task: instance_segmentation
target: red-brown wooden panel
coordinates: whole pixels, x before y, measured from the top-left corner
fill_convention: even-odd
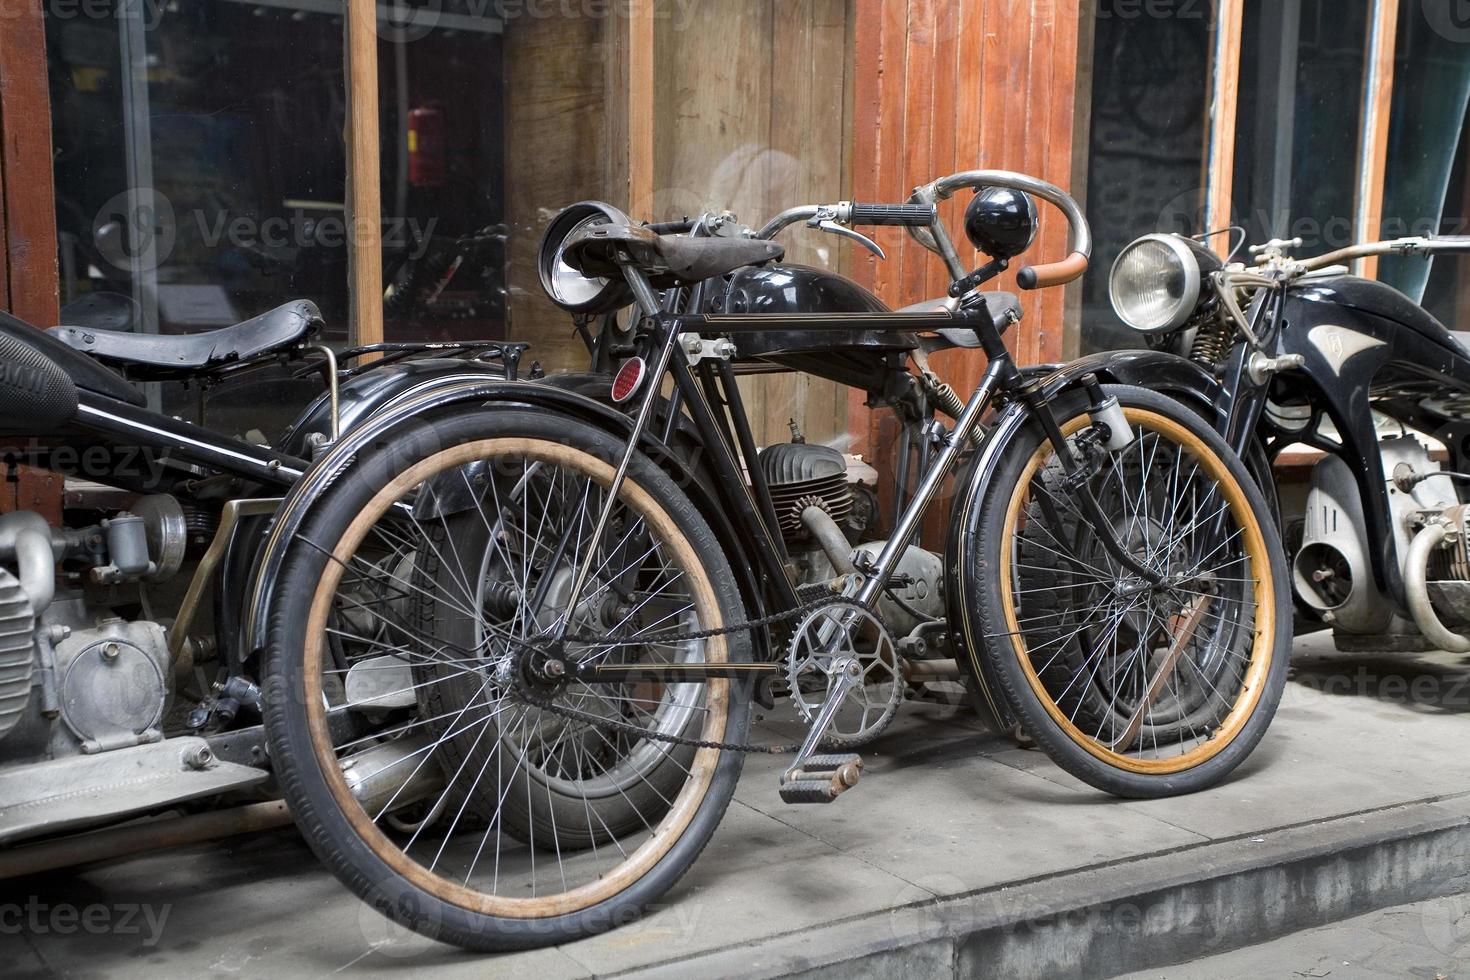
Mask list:
[[[51,121],[45,53],[44,25],[41,0],[0,0],[0,307],[41,327],[55,324],[59,318],[59,295],[51,145]],[[52,520],[60,520],[62,491],[59,476],[22,466],[0,484],[0,511],[35,510]]]
[[[917,184],[963,169],[986,168],[1018,169],[1066,187],[1070,182],[1079,0],[856,0],[853,198],[862,201],[903,202]],[[948,280],[941,262],[904,236],[893,234],[882,239],[890,257],[886,263],[857,252],[854,275],[895,307],[942,294]],[[1064,291],[1054,289],[1024,294],[1025,318],[1010,344],[1021,364],[1060,360],[1063,346]],[[893,461],[883,455],[894,440],[871,430],[887,413],[868,414],[858,393],[849,403],[849,429],[881,469],[892,469]],[[1043,204],[1039,244],[1027,256],[1032,262],[1055,261],[1066,254],[1066,224],[1058,212]],[[964,395],[985,367],[980,352],[956,351],[939,356],[936,367]],[[947,203],[942,211],[957,239],[964,200]],[[1015,290],[1014,270],[997,281],[994,287]]]
[[[6,286],[4,302],[14,314],[39,325],[54,325],[59,315],[57,252],[51,151],[51,126],[41,0],[0,0],[0,169],[0,216],[5,228],[5,257],[2,265]]]

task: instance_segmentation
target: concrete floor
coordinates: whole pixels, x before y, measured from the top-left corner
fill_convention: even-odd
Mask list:
[[[1246,855],[1315,822],[1351,819],[1368,827],[1412,801],[1454,801],[1470,793],[1470,718],[1470,658],[1443,655],[1342,655],[1320,634],[1299,641],[1293,674],[1275,725],[1253,757],[1225,785],[1197,796],[1135,803],[1107,798],[1059,771],[1045,756],[984,732],[964,710],[909,705],[880,745],[864,755],[869,768],[862,785],[830,807],[787,807],[776,796],[778,758],[752,756],[736,798],[719,832],[696,866],[653,914],[616,932],[557,949],[499,957],[474,957],[403,933],[363,906],[322,869],[292,831],[234,839],[0,885],[0,977],[295,977],[353,973],[555,978],[624,972],[664,964],[677,976],[679,960],[697,954],[755,949],[760,942],[839,921],[899,922],[903,911],[962,895],[973,905],[1006,903],[1010,888],[1084,872],[1094,879],[1123,875],[1143,859],[1221,845]],[[1200,956],[1219,950],[1205,926],[1196,945]]]
[[[1270,942],[1200,959],[1185,965],[1131,973],[1118,980],[1212,980],[1246,977],[1262,980],[1330,977],[1334,980],[1450,980],[1470,975],[1470,894],[1461,894],[1418,903],[1391,907]]]

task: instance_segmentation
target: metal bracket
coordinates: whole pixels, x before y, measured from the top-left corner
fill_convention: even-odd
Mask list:
[[[683,336],[680,341],[682,349],[690,366],[694,366],[706,359],[716,359],[727,361],[737,355],[737,348],[735,343],[727,338],[719,338],[707,339],[698,334],[689,333]]]
[[[1303,368],[1305,361],[1304,355],[1295,353],[1272,357],[1260,352],[1254,352],[1247,362],[1247,370],[1253,383],[1263,385],[1274,375],[1283,371]]]

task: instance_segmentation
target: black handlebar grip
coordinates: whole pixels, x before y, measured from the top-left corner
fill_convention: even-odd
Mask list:
[[[937,219],[937,209],[936,205],[916,204],[883,205],[879,204],[859,204],[853,203],[851,221],[853,225],[928,227]]]

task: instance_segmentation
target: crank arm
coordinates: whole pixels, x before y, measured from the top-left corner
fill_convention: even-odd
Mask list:
[[[845,658],[840,664],[840,671],[813,723],[791,766],[782,775],[782,784],[788,782],[814,754],[837,712],[853,689],[858,686],[862,675],[860,663],[854,658]]]

